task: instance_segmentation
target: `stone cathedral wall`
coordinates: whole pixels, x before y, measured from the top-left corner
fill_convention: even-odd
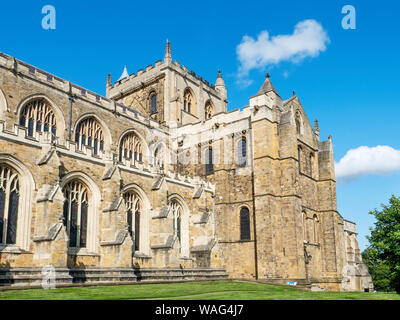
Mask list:
[[[297,96],[283,101],[273,87],[268,76],[259,93],[250,99],[250,105],[240,110],[227,111],[226,94],[168,57],[113,84],[107,80],[107,98],[99,95],[6,55],[0,53],[0,165],[14,168],[20,177],[21,190],[16,243],[11,245],[0,243],[0,268],[5,276],[0,275],[0,283],[14,284],[40,280],[40,268],[50,266],[56,268],[61,282],[211,279],[252,279],[279,284],[295,281],[301,286],[319,290],[362,290],[367,284],[368,272],[362,263],[357,244],[355,227],[337,212],[332,138],[320,142],[318,123],[312,126]],[[69,246],[69,224],[65,223],[66,201],[66,187],[72,181],[80,181],[88,188],[87,231],[86,245],[82,249]],[[53,136],[48,132],[29,132],[32,128],[20,122],[22,112],[27,104],[36,99],[45,102],[53,110],[57,127]],[[102,147],[86,146],[74,138],[84,119],[93,119],[102,130]],[[121,147],[129,134],[134,136],[134,154],[127,158]],[[193,95],[192,113],[184,110],[183,94],[189,87]],[[132,192],[140,201],[139,209],[132,209],[125,196]],[[131,210],[139,210],[138,221],[128,222],[128,211],[135,218]],[[151,96],[156,93],[157,113],[151,113]],[[213,115],[208,119],[204,107],[209,102],[213,107]],[[238,163],[243,142],[245,146],[245,163]],[[213,162],[211,172],[206,159],[211,149]],[[225,87],[219,72],[219,87]]]
[[[88,269],[133,268],[143,270],[157,269],[208,270],[202,277],[224,276],[221,250],[215,240],[214,215],[213,205],[215,189],[213,185],[193,176],[181,176],[169,171],[168,165],[162,173],[153,163],[152,148],[158,139],[168,143],[168,133],[159,122],[149,119],[136,110],[90,92],[86,90],[5,55],[0,55],[0,88],[6,101],[0,114],[0,162],[11,166],[14,162],[25,169],[33,179],[30,198],[23,198],[31,203],[31,208],[19,218],[24,220],[23,227],[27,234],[22,234],[22,229],[17,228],[17,244],[0,246],[0,267],[5,268],[37,268],[50,265],[56,268]],[[69,178],[78,178],[88,186],[90,197],[88,224],[87,246],[78,250],[69,249],[66,230],[62,223],[63,205],[65,199],[62,189]],[[30,137],[27,128],[19,124],[21,111],[25,104],[35,99],[43,99],[55,112],[57,124],[57,139],[47,133],[37,132]],[[135,190],[143,201],[143,234],[140,239],[149,242],[140,250],[134,250],[132,240],[127,232],[126,209],[123,199],[123,191]],[[96,152],[90,147],[78,147],[74,140],[77,123],[87,117],[93,117],[102,126],[104,137],[104,149]],[[143,161],[136,163],[119,160],[119,146],[122,136],[131,131],[141,138],[143,149]],[[168,207],[171,200],[177,201],[182,206],[182,240],[185,239],[185,244],[180,245],[174,232],[174,217]],[[73,97],[71,119],[69,114],[71,98]],[[70,127],[72,139],[68,138]],[[18,227],[23,224],[19,220]]]

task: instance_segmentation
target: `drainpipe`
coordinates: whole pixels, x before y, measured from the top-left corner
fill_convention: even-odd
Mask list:
[[[253,222],[254,242],[254,246],[255,268],[255,277],[257,281],[259,279],[258,270],[258,264],[257,243],[257,234],[256,225],[257,227],[256,220],[256,208],[255,195],[255,191],[254,164],[254,143],[252,133],[252,128],[251,117],[249,117],[249,133],[250,131],[249,139],[251,139],[251,145],[252,149],[251,152],[252,158],[251,156],[252,172],[251,176],[252,180],[252,191],[253,213]]]

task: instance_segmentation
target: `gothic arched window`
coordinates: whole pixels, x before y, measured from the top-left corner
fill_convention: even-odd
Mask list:
[[[319,221],[317,216],[316,213],[313,217],[313,239],[315,244],[317,244],[319,241]]]
[[[150,108],[151,114],[153,114],[157,113],[157,94],[154,92],[153,91],[150,95]]]
[[[78,180],[73,180],[66,185],[63,190],[66,200],[64,203],[64,208],[63,212],[64,218],[64,224],[66,227],[69,238],[69,247],[74,248],[85,248],[87,243],[87,227],[89,207],[89,194],[88,189],[85,184],[84,184]]]
[[[56,118],[54,113],[52,109],[44,99],[35,99],[27,104],[22,110],[20,117],[20,125],[26,127],[28,130],[28,136],[33,136],[37,132],[51,132],[53,136],[56,136]]]
[[[302,212],[303,231],[303,235],[304,241],[308,241],[307,228],[307,215],[305,211]]]
[[[205,106],[205,120],[207,120],[211,118],[214,112],[214,109],[212,103],[209,101],[208,101]]]
[[[170,204],[171,209],[173,214],[174,222],[173,227],[174,235],[176,235],[179,241],[180,247],[181,249],[182,231],[182,212],[183,214],[182,208],[178,202],[176,201],[172,201]]]
[[[193,96],[190,90],[188,89],[187,89],[184,94],[184,111],[190,113],[192,112],[193,102],[194,104]]]
[[[163,145],[159,145],[156,149],[154,153],[154,158],[153,162],[155,167],[160,168],[164,168],[164,150],[162,146]]]
[[[0,244],[16,244],[16,238],[18,214],[19,203],[20,193],[19,178],[17,173],[10,168],[6,166],[0,165]]]
[[[238,143],[238,165],[241,167],[245,167],[247,164],[247,143],[246,138],[243,137]]]
[[[313,175],[313,168],[314,154],[312,153],[310,153],[309,158],[309,172],[311,178]]]
[[[247,207],[243,207],[240,211],[240,240],[242,241],[246,241],[250,240],[250,217],[249,210]]]
[[[83,145],[88,147],[92,147],[95,155],[104,150],[104,138],[103,131],[100,125],[96,119],[91,117],[85,119],[80,122],[76,129],[75,138],[75,142],[77,143],[78,149],[81,149]]]
[[[139,163],[143,162],[143,155],[142,144],[141,139],[133,132],[129,132],[131,133],[126,134],[121,141],[120,148],[120,154],[119,158],[121,162],[123,159],[128,160],[132,160],[135,162],[139,162]]]
[[[206,162],[205,167],[206,171],[206,175],[212,174],[214,173],[213,156],[213,151],[212,147],[208,147],[210,148],[206,149],[205,156],[205,160]]]
[[[140,251],[140,238],[141,232],[140,228],[141,212],[142,208],[141,201],[137,194],[133,191],[129,191],[124,194],[124,199],[127,209],[127,218],[128,230],[131,237],[134,242],[135,251]]]

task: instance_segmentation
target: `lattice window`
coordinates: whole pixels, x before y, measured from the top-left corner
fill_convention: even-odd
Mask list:
[[[206,175],[209,175],[214,173],[213,155],[213,150],[210,146],[210,148],[206,149],[205,156],[206,163],[205,165]]]
[[[246,138],[242,138],[238,143],[238,163],[239,167],[245,167],[247,164],[247,142]]]
[[[120,149],[120,162],[124,159],[129,160],[134,160],[134,162],[139,162],[139,163],[143,162],[143,151],[141,139],[134,133],[132,132],[125,135],[121,142]]]
[[[136,193],[132,191],[130,191],[124,194],[124,199],[127,209],[127,218],[128,230],[130,235],[134,241],[135,250],[139,252],[140,246],[140,222],[142,205],[140,199]]]
[[[188,88],[185,92],[184,97],[184,111],[191,113],[194,100],[193,101],[193,96],[190,90]]]
[[[47,103],[44,99],[37,99],[28,103],[22,110],[20,118],[20,125],[26,127],[28,130],[28,136],[33,136],[37,132],[51,132],[56,137],[56,118],[54,113],[51,107]]]
[[[17,226],[19,203],[20,193],[19,178],[17,173],[9,167],[0,165],[0,244],[16,244]]]
[[[151,92],[150,98],[151,110],[151,114],[153,114],[157,113],[157,95],[154,91],[152,94]]]
[[[214,113],[214,109],[212,103],[209,101],[208,101],[205,106],[205,119],[207,120],[211,118]]]
[[[104,150],[104,138],[103,131],[100,125],[96,119],[91,117],[85,119],[80,122],[76,129],[75,137],[75,141],[77,144],[79,150],[84,146],[88,147],[92,147],[95,155]]]
[[[250,218],[249,209],[245,207],[242,207],[240,211],[240,240],[245,241],[251,240],[250,239]]]
[[[87,227],[89,203],[89,195],[88,188],[84,184],[77,180],[75,180],[68,183],[63,189],[66,200],[64,203],[64,224],[67,229],[67,233],[69,237],[69,247],[74,248],[85,248],[87,243]]]

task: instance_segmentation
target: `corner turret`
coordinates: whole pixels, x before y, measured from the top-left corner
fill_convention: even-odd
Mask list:
[[[252,96],[250,99],[250,106],[266,106],[264,105],[271,107],[279,105],[282,101],[282,100],[279,94],[278,94],[271,81],[269,73],[267,73],[266,78],[263,84],[259,90],[256,95]]]
[[[218,70],[218,74],[217,79],[215,83],[215,89],[222,94],[225,100],[227,100],[227,90],[225,84],[225,83],[222,77],[221,72],[222,71]]]

